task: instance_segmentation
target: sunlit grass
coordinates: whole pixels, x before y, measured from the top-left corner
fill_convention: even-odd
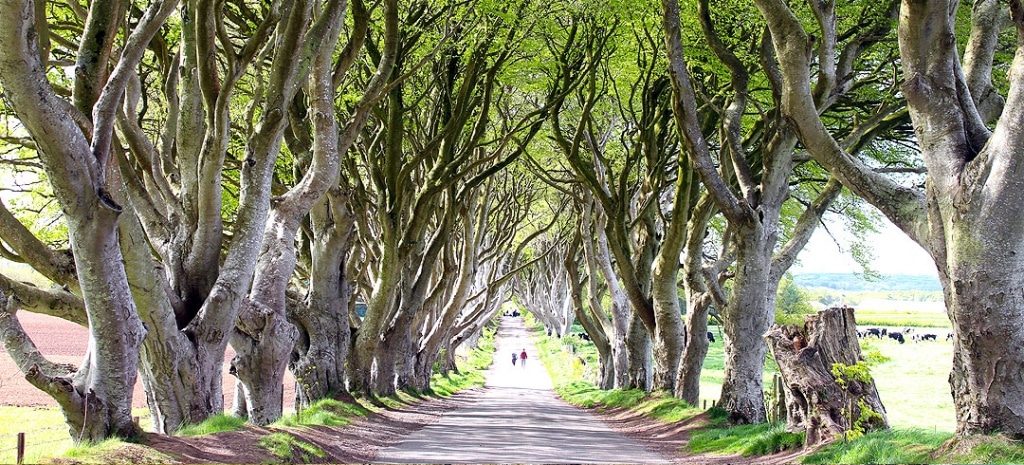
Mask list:
[[[536,331],[535,341],[542,361],[551,377],[557,393],[564,399],[572,404],[588,408],[623,408],[637,411],[666,422],[677,421],[695,416],[702,411],[666,393],[659,392],[649,393],[635,389],[600,390],[595,384],[598,354],[592,343],[571,336],[561,339],[544,335],[543,331]],[[527,326],[536,329],[538,324],[528,313],[526,317]],[[574,327],[570,333],[582,331],[582,328]]]
[[[245,420],[241,418],[224,414],[213,416],[202,422],[197,424],[184,426],[177,431],[176,435],[189,437],[226,431],[234,431],[240,428],[245,424]]]
[[[0,406],[0,463],[15,463],[16,458],[17,433],[22,432],[26,433],[25,463],[38,463],[48,458],[60,456],[75,445],[61,411],[58,407],[40,407]],[[152,423],[148,409],[133,409],[133,415],[139,417],[141,428],[145,431],[152,430]]]
[[[804,433],[793,433],[785,432],[785,423],[761,423],[763,424],[736,426],[734,427],[705,429],[694,433],[686,447],[693,453],[738,454],[745,456],[759,455],[768,455],[786,450],[802,447],[804,439]]]
[[[301,440],[290,434],[283,432],[275,432],[260,438],[257,443],[261,447],[265,449],[284,462],[293,462],[308,463],[313,461],[317,458],[321,459],[326,458],[326,454],[322,449],[315,445]]]
[[[144,445],[129,443],[117,438],[112,438],[95,444],[85,443],[70,448],[62,455],[67,458],[86,463],[166,463],[172,461],[172,457]]]
[[[803,458],[803,463],[867,463],[888,464],[911,463],[932,463],[936,461],[931,455],[953,436],[948,433],[935,432],[916,429],[894,429],[872,432],[851,442],[838,441]]]

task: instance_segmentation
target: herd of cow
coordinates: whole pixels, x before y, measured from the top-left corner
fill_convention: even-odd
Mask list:
[[[862,331],[857,331],[858,338],[863,338],[874,337],[879,339],[888,338],[898,342],[901,344],[905,343],[908,337],[914,342],[933,341],[938,341],[938,335],[934,333],[916,333],[914,329],[909,327],[901,330],[889,330],[886,328],[867,328]],[[585,341],[591,341],[590,336],[584,332],[578,332],[571,335]],[[715,342],[714,334],[710,330],[707,334],[708,342]],[[947,332],[945,340],[950,342],[953,338],[953,332]]]
[[[913,328],[905,328],[902,330],[889,330],[886,328],[868,328],[863,331],[857,331],[858,337],[862,338],[873,337],[880,339],[887,337],[902,344],[906,342],[908,336],[913,342],[933,341],[937,341],[938,335],[933,333],[916,333]],[[949,341],[953,339],[953,333],[948,331],[945,340]]]

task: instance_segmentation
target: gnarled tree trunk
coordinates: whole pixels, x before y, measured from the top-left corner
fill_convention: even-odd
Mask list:
[[[805,445],[811,446],[832,441],[853,427],[859,427],[866,431],[888,427],[884,406],[881,402],[873,379],[837,379],[832,370],[834,363],[849,367],[862,361],[853,309],[849,307],[833,307],[807,317],[804,327],[775,325],[764,335],[782,374],[787,406],[787,431],[807,431]]]

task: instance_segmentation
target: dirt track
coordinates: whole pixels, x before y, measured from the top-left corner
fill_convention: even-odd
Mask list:
[[[19,312],[18,317],[26,332],[31,336],[41,353],[51,361],[79,365],[82,361],[88,347],[88,332],[85,328],[58,318],[26,312]],[[5,353],[0,353],[0,405],[35,406],[58,406],[51,398],[25,381],[22,374],[10,357]],[[226,407],[230,407],[235,390],[234,377],[228,374],[228,363],[234,354],[229,346],[222,372],[224,381],[223,386]],[[294,407],[294,380],[289,371],[284,380],[285,390],[284,400],[286,411]],[[137,380],[133,400],[134,407],[146,408],[146,404],[141,382]]]

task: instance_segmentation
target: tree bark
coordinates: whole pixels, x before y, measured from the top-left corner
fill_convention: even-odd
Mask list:
[[[807,317],[803,329],[792,325],[783,326],[775,325],[765,335],[782,375],[787,407],[787,431],[806,431],[805,446],[811,447],[838,439],[853,427],[867,431],[888,428],[885,410],[872,379],[837,379],[832,370],[835,363],[847,367],[856,365],[863,360],[857,335],[853,309],[849,307],[833,307]],[[872,412],[864,412],[865,407]]]
[[[651,390],[653,373],[652,369],[651,346],[651,339],[643,322],[637,314],[633,313],[630,320],[626,341],[626,346],[628,353],[628,379],[626,387],[647,391]]]

